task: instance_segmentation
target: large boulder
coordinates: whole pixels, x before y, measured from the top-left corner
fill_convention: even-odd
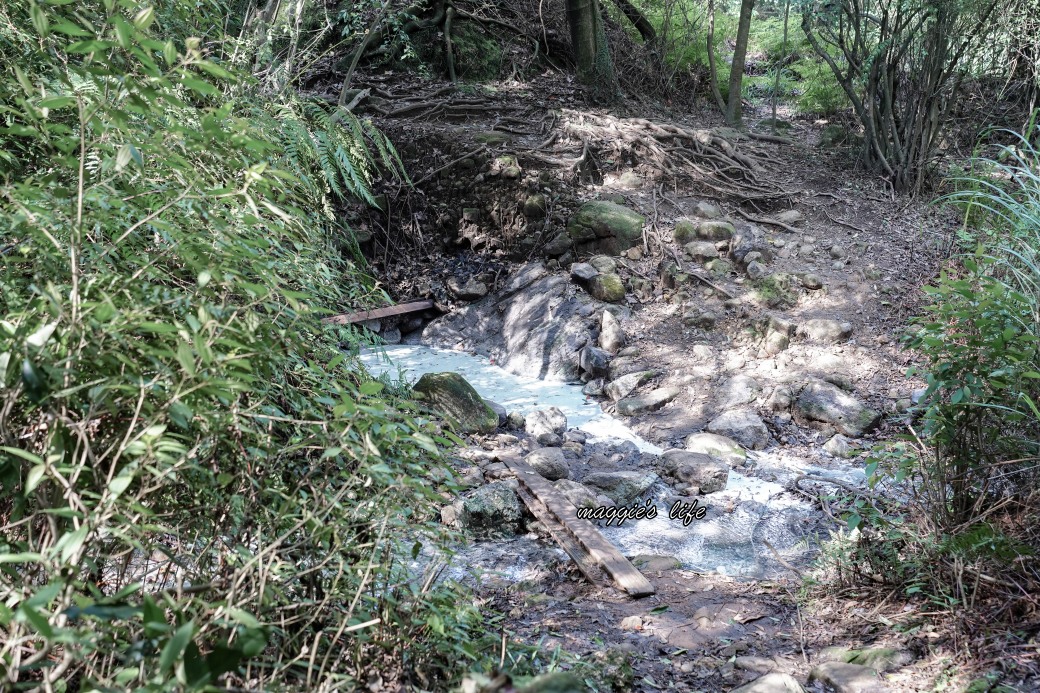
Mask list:
[[[577,508],[584,508],[582,507],[594,508],[598,506],[597,498],[597,494],[586,486],[578,482],[568,479],[560,479],[554,483],[554,487],[572,503]]]
[[[630,373],[615,379],[606,384],[604,388],[604,394],[610,399],[616,401],[626,397],[639,387],[649,380],[655,375],[654,371],[639,371],[641,372]]]
[[[533,450],[525,457],[525,462],[541,476],[551,481],[555,481],[569,478],[570,472],[562,449],[554,447],[546,447]]]
[[[610,312],[605,310],[602,314],[599,338],[599,344],[601,348],[612,354],[617,353],[625,344],[625,336],[624,331],[617,317]]]
[[[618,471],[616,472],[598,472],[590,474],[583,479],[584,485],[596,488],[613,501],[619,505],[625,505],[645,494],[658,479],[657,475],[651,472],[639,471]]]
[[[524,428],[526,432],[536,439],[540,444],[545,445],[550,443],[559,444],[567,428],[567,420],[565,414],[555,406],[548,409],[532,411],[525,416]]]
[[[829,383],[821,381],[812,381],[803,388],[794,405],[795,414],[804,419],[832,425],[839,433],[855,438],[861,436],[876,426],[881,417],[879,413],[871,409],[856,397]]]
[[[570,217],[567,226],[568,232],[579,252],[601,252],[615,255],[634,246],[641,241],[645,217],[622,205],[606,201],[589,201]]]
[[[428,373],[423,375],[413,387],[413,391],[434,410],[444,415],[455,427],[464,432],[491,433],[499,426],[499,416],[483,399],[463,376],[457,373],[447,373]]]
[[[723,490],[726,486],[730,468],[728,464],[722,461],[703,454],[678,449],[667,450],[662,454],[663,468],[666,474],[685,484],[697,486],[702,494],[712,493]]]
[[[710,422],[707,427],[707,431],[732,439],[747,449],[756,450],[761,450],[768,446],[770,435],[768,429],[760,417],[750,411],[742,410],[732,410],[723,413]]]
[[[869,667],[850,663],[832,661],[821,664],[812,669],[808,678],[810,684],[817,682],[825,687],[840,693],[884,693],[889,690],[881,681],[877,671]]]
[[[587,344],[595,345],[596,320],[592,318],[605,308],[585,292],[576,288],[567,276],[549,275],[541,263],[529,263],[513,275],[503,288],[479,301],[431,322],[422,333],[423,344],[473,351],[491,358],[498,365],[511,372],[550,380],[578,382],[581,376],[580,351]]]
[[[482,486],[455,504],[456,515],[461,526],[481,535],[490,536],[502,536],[519,533],[523,525],[523,508],[512,483],[505,481],[499,481]]]
[[[593,277],[588,283],[588,291],[595,299],[608,303],[619,303],[624,300],[626,292],[624,284],[619,275],[612,273],[600,273]]]
[[[741,263],[756,261],[760,263],[768,263],[772,257],[772,252],[765,233],[761,228],[753,224],[739,224],[731,237],[730,253],[733,259]],[[752,253],[759,253],[754,257],[749,257]]]
[[[832,343],[843,341],[849,338],[854,330],[850,323],[836,320],[819,318],[809,320],[797,327],[797,335],[813,341]]]

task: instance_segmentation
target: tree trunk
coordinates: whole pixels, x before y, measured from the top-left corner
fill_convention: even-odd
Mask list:
[[[625,16],[635,27],[640,34],[645,45],[651,45],[656,41],[657,35],[653,26],[647,19],[641,11],[628,0],[613,0],[617,6]]]
[[[719,88],[715,56],[714,28],[715,24],[715,9],[714,0],[709,0],[708,7],[707,54],[709,69],[709,85],[720,111],[724,114],[726,113],[726,105]]]
[[[601,15],[598,0],[567,0],[566,5],[568,23],[580,81],[590,87],[595,98],[599,100],[612,101],[618,97],[620,91],[614,70]]]
[[[731,125],[739,125],[742,120],[741,103],[742,80],[745,64],[747,47],[754,4],[754,0],[741,0],[741,6],[736,43],[730,74],[729,91],[726,115],[727,122]]]

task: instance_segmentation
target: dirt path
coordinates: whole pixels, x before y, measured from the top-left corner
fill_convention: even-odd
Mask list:
[[[360,85],[373,90],[372,115],[397,144],[417,187],[386,188],[387,211],[352,220],[365,235],[382,280],[398,299],[433,296],[446,311],[479,297],[457,289],[473,280],[493,294],[519,262],[538,256],[584,201],[612,196],[649,219],[644,245],[618,261],[623,279],[646,278],[641,291],[628,291],[623,327],[639,362],[661,373],[648,387],[678,385],[682,393],[661,409],[632,417],[629,422],[644,438],[663,447],[677,447],[724,411],[725,388],[735,375],[752,378],[761,390],[750,404],[769,429],[770,448],[825,467],[835,460],[822,449],[835,430],[808,426],[769,404],[770,394],[805,373],[834,382],[885,416],[879,428],[854,442],[854,454],[903,430],[902,414],[918,384],[905,377],[908,360],[897,342],[918,302],[919,287],[934,273],[952,222],[917,201],[891,197],[877,180],[854,171],[851,155],[819,146],[820,123],[796,120],[782,135],[790,144],[771,142],[772,130],[748,123],[767,140],[726,135],[757,164],[755,190],[781,191],[748,204],[748,197],[718,194],[734,182],[673,167],[677,161],[640,159],[644,122],[693,130],[718,125],[709,114],[587,112],[563,78],[546,75],[523,85],[502,84],[492,89],[417,82],[406,84],[373,78]],[[600,665],[618,690],[731,690],[772,670],[791,674],[805,686],[811,669],[829,657],[824,648],[888,647],[908,654],[914,663],[898,667],[885,681],[890,690],[929,690],[944,668],[936,652],[949,645],[940,628],[897,595],[855,590],[796,606],[801,580],[743,581],[671,568],[667,562],[645,572],[657,588],[656,596],[638,601],[589,586],[569,564],[548,565],[537,582],[483,587],[481,598],[510,617],[503,627],[509,641],[538,644],[547,661],[556,647]],[[786,224],[760,223],[769,276],[787,278],[781,287],[753,279],[740,264],[676,285],[663,277],[682,249],[671,237],[677,221],[696,216],[699,203],[713,203],[731,220],[771,219],[794,209]],[[763,330],[771,315],[798,325],[824,318],[851,325],[851,335],[835,341],[794,340],[779,352],[763,348]],[[565,274],[570,256],[548,263]],[[535,195],[543,200],[542,210],[529,209]]]

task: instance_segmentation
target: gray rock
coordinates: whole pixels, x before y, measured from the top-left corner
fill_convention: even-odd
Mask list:
[[[815,341],[833,343],[844,341],[851,336],[853,329],[851,323],[830,319],[811,319],[797,327],[797,335]]]
[[[665,451],[662,455],[664,471],[670,476],[683,483],[699,487],[701,493],[712,493],[723,490],[727,484],[730,467],[726,462],[698,453],[685,450],[674,449]]]
[[[588,262],[597,270],[602,273],[616,273],[617,269],[617,264],[615,260],[609,256],[600,254],[591,257]]]
[[[733,224],[727,221],[715,220],[701,221],[696,228],[695,237],[687,240],[699,239],[712,241],[730,239],[733,235],[735,230]]]
[[[488,294],[488,287],[483,283],[478,281],[474,278],[471,278],[462,284],[457,277],[452,277],[447,280],[446,285],[450,293],[455,297],[461,300],[470,301],[479,299]]]
[[[498,365],[513,373],[532,375],[542,379],[575,382],[580,380],[579,354],[582,347],[595,341],[587,316],[603,308],[584,292],[576,292],[568,278],[560,275],[548,275],[542,263],[529,263],[512,276],[498,293],[433,321],[423,331],[422,344],[465,349],[493,358]]]
[[[775,387],[765,402],[765,406],[769,409],[776,412],[784,411],[790,408],[795,400],[796,392],[790,385],[782,384]]]
[[[686,450],[717,458],[722,460],[731,466],[740,466],[744,464],[747,454],[739,444],[733,440],[721,435],[705,432],[688,435],[684,446]]]
[[[462,432],[492,433],[498,427],[499,417],[485,402],[465,378],[457,373],[428,373],[423,375],[413,387],[413,392],[433,409],[439,412]]]
[[[586,486],[578,482],[568,479],[562,479],[557,481],[553,484],[555,488],[569,500],[576,508],[590,507],[595,507],[599,505],[597,501],[597,494]]]
[[[570,478],[570,472],[562,449],[555,447],[547,447],[533,450],[523,460],[541,476],[551,481]]]
[[[756,261],[752,261],[746,265],[746,272],[751,279],[759,279],[768,274],[768,269],[760,263]]]
[[[593,397],[603,396],[604,392],[605,382],[604,378],[595,378],[584,385],[582,389],[583,394]]]
[[[603,311],[601,319],[601,323],[599,339],[599,344],[601,348],[612,354],[616,353],[625,345],[625,335],[619,320],[609,311]]]
[[[615,380],[625,375],[646,370],[645,366],[638,360],[633,357],[620,355],[611,361],[608,371],[608,380]]]
[[[654,573],[681,568],[682,564],[680,560],[673,556],[667,555],[645,554],[633,556],[630,562],[638,569],[645,572]]]
[[[629,373],[607,383],[603,389],[605,395],[611,400],[616,401],[626,397],[639,387],[651,379],[656,374],[652,371],[638,371],[640,372]]]
[[[610,360],[610,354],[606,351],[597,347],[591,346],[587,346],[582,349],[580,357],[580,365],[583,371],[595,378],[603,376],[607,373]]]
[[[697,203],[693,211],[694,216],[703,219],[717,219],[721,217],[722,213],[719,207],[713,204],[702,201]]]
[[[657,410],[674,399],[681,393],[681,389],[677,387],[664,387],[653,390],[646,395],[627,397],[618,401],[616,407],[617,413],[626,416],[632,416],[640,413]]]
[[[691,327],[696,327],[705,330],[711,330],[715,327],[718,317],[712,312],[698,308],[690,308],[683,314],[682,321],[684,325]]]
[[[766,335],[763,341],[762,348],[767,356],[775,356],[788,348],[790,344],[790,337],[785,333],[769,330]]]
[[[728,379],[722,386],[718,408],[723,410],[736,408],[754,402],[758,397],[762,389],[758,382],[749,376],[741,374]]]
[[[845,392],[833,384],[821,381],[813,381],[803,388],[795,403],[795,412],[804,419],[830,424],[842,434],[852,437],[859,437],[873,428],[879,421],[881,416],[854,396]]]
[[[839,245],[832,245],[829,249],[829,253],[833,259],[839,260],[845,257],[846,253],[844,249]]]
[[[692,241],[684,245],[684,252],[695,261],[702,262],[719,257],[718,251],[713,243],[708,241]]]
[[[543,250],[544,254],[549,257],[557,257],[565,254],[572,246],[572,241],[570,237],[566,232],[560,231],[555,235],[544,245]]]
[[[801,276],[801,283],[804,288],[811,290],[817,290],[823,288],[823,282],[821,278],[815,274],[809,273]]]
[[[747,256],[754,251],[760,253],[760,264],[769,262],[772,258],[772,251],[767,241],[765,232],[755,224],[740,224],[733,234],[730,244],[730,255],[737,262],[744,263]]]
[[[657,475],[651,472],[639,471],[620,471],[616,472],[597,472],[587,475],[582,482],[587,486],[596,488],[618,505],[625,505],[638,498],[648,491],[658,479]]]
[[[567,418],[559,408],[552,407],[545,410],[538,410],[528,413],[525,417],[524,427],[526,432],[536,437],[547,433],[562,436],[567,428]]]
[[[824,451],[835,457],[842,458],[851,458],[854,454],[848,438],[840,434],[836,434],[829,439],[823,446]]]
[[[388,344],[399,344],[402,340],[402,335],[401,330],[395,327],[387,327],[382,330],[380,337]]]
[[[909,651],[892,648],[849,649],[840,647],[827,647],[819,653],[818,659],[822,661],[837,661],[869,667],[878,672],[886,672],[895,670],[912,663],[915,658]]]
[[[645,218],[633,210],[618,204],[606,201],[593,201],[585,203],[569,220],[567,226],[569,235],[580,251],[591,251],[595,250],[614,255],[626,250],[641,241]]]
[[[832,661],[821,664],[812,669],[808,679],[809,683],[818,682],[833,689],[837,693],[884,693],[889,689],[882,684],[876,671],[868,667],[849,663]]]
[[[802,213],[798,210],[790,209],[791,210],[786,210],[774,216],[774,219],[783,223],[790,225],[795,225],[803,221],[804,217]]]
[[[600,273],[591,264],[583,262],[571,263],[569,270],[572,278],[580,282],[587,282],[591,280]]]
[[[523,514],[521,503],[514,488],[515,482],[497,481],[476,489],[471,495],[457,502],[454,507],[458,523],[463,527],[482,535],[495,536],[514,534],[522,530]]]
[[[765,675],[749,683],[732,690],[732,693],[804,693],[804,689],[795,678],[788,674],[773,672]]]
[[[769,432],[763,421],[753,412],[741,410],[732,410],[723,413],[710,422],[707,427],[707,431],[730,438],[746,448],[753,450],[762,450],[768,445],[770,438]]]

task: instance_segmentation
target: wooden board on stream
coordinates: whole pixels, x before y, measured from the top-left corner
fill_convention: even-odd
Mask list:
[[[348,324],[424,310],[434,306],[433,300],[422,300],[364,311],[327,317],[323,319],[324,323],[339,325]]]
[[[606,584],[608,575],[618,587],[633,597],[649,596],[655,593],[655,588],[598,530],[590,521],[577,517],[575,507],[550,484],[516,455],[508,454],[498,454],[498,459],[515,472],[520,484],[520,497],[539,521],[545,526],[556,541],[575,561],[582,573],[593,583],[599,585]]]

